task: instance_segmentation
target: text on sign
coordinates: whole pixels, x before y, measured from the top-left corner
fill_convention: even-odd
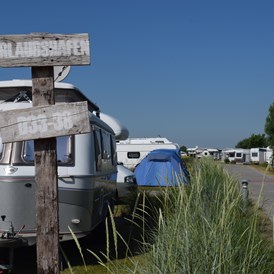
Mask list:
[[[62,111],[64,112],[59,112],[52,114],[52,118],[51,120],[47,119],[47,116],[42,114],[37,115],[21,116],[17,117],[19,134],[20,135],[22,136],[30,133],[31,134],[42,133],[46,132],[52,128],[56,131],[60,131],[65,129],[70,130],[73,126],[73,125],[72,121],[69,116],[70,112],[68,111]]]

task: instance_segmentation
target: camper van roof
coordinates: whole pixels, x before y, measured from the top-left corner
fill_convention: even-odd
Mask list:
[[[56,101],[61,102],[67,102],[88,101],[89,111],[99,111],[99,107],[94,103],[87,98],[78,88],[71,84],[67,83],[55,82],[54,87],[56,91],[55,96],[57,98]],[[25,91],[29,92],[29,95],[31,98],[32,80],[11,80],[7,81],[0,81],[0,103],[7,101],[16,96],[20,94],[20,92]]]
[[[129,138],[125,140],[120,141],[119,143],[122,144],[174,144],[166,138],[162,137],[157,137],[155,138]]]

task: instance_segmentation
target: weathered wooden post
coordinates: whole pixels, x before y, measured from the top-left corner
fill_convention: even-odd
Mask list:
[[[58,201],[58,187],[56,153],[56,136],[85,133],[90,131],[87,102],[55,105],[54,92],[54,87],[53,66],[86,65],[90,64],[89,38],[87,34],[57,35],[45,33],[39,33],[28,35],[12,35],[0,36],[0,67],[17,67],[28,66],[32,67],[32,81],[33,85],[32,92],[33,107],[30,109],[15,111],[3,111],[0,124],[2,143],[34,139],[35,153],[35,172],[36,190],[35,194],[36,206],[37,244],[37,273],[59,273],[59,234]]]
[[[59,250],[59,227],[58,192],[57,166],[56,153],[56,138],[48,138],[34,140],[35,170],[35,176],[36,188],[35,192],[36,208],[36,215],[37,237],[36,243],[37,247],[37,266],[38,273],[60,273]],[[32,67],[32,95],[33,107],[38,106],[52,105],[55,104],[54,94],[53,90],[54,86],[53,75],[53,67]]]

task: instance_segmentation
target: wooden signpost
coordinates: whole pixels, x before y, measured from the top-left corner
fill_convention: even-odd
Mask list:
[[[0,67],[31,67],[67,65],[89,65],[90,63],[89,39],[88,34],[74,34],[70,35],[41,33],[35,33],[30,35],[12,35],[0,36]]]
[[[72,135],[90,132],[90,125],[88,117],[88,105],[86,101],[84,102],[68,103],[64,103],[56,105],[40,106],[24,109],[18,109],[0,112],[1,117],[0,121],[1,135],[2,143],[7,143],[11,140],[14,142],[35,139],[39,139],[68,135]]]
[[[33,108],[17,111],[0,112],[1,119],[0,128],[3,143],[17,141],[34,139],[35,161],[35,176],[36,188],[35,192],[36,206],[37,246],[37,273],[60,273],[59,246],[58,190],[56,150],[56,136],[85,133],[90,131],[89,124],[87,104],[83,103],[67,104],[61,104],[55,105],[54,96],[54,79],[53,66],[88,65],[90,61],[89,39],[88,34],[74,34],[70,35],[39,33],[27,35],[12,35],[0,36],[0,67],[19,67],[28,66],[32,67],[32,92]]]

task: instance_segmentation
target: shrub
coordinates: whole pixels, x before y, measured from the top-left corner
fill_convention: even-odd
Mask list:
[[[224,163],[229,164],[230,162],[228,158],[225,158],[224,161]]]

